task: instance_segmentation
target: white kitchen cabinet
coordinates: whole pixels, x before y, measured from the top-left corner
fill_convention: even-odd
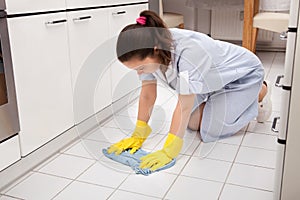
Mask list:
[[[6,10],[8,14],[21,14],[26,13],[43,12],[48,11],[63,10],[67,7],[66,6],[65,0],[6,0],[6,6],[7,10]]]
[[[67,8],[69,9],[76,8],[93,7],[102,6],[107,5],[107,0],[66,0]]]
[[[107,4],[110,5],[126,4],[135,3],[139,3],[148,2],[148,0],[106,0]]]
[[[147,0],[66,0],[67,8],[70,9],[79,8],[92,7],[105,6],[114,5],[127,4],[136,3],[147,2]]]
[[[60,13],[36,15],[24,17],[8,18],[8,26],[10,38],[13,66],[20,122],[20,143],[22,156],[26,155],[65,131],[74,125],[73,110],[73,102],[68,47],[66,11]]]
[[[6,141],[5,141],[2,143],[0,143],[0,171],[4,169],[12,164],[17,161],[21,159],[19,141],[19,137],[20,136],[16,135],[15,136]]]
[[[108,11],[105,7],[100,9],[94,9],[78,11],[68,12],[69,40],[70,56],[73,91],[75,91],[74,100],[74,111],[76,124],[89,117],[111,104],[111,91],[110,68],[104,61],[109,53],[107,48],[104,44],[108,43],[109,36]]]
[[[111,66],[112,80],[112,98],[113,102],[119,99],[128,94],[140,86],[140,82],[137,75],[136,71],[128,69],[124,66],[115,58],[115,59]],[[139,4],[135,5],[123,6],[111,8],[109,14],[110,32],[110,36],[115,42],[117,37],[117,36],[123,28],[127,25],[132,23],[136,23],[135,20],[139,17],[139,13],[144,10],[148,9],[148,3],[143,4]]]

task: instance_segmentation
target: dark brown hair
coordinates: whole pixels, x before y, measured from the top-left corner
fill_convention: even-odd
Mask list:
[[[149,56],[150,57],[154,57],[154,47],[157,47],[158,54],[156,54],[163,65],[168,66],[171,60],[172,37],[170,32],[167,28],[162,19],[155,13],[147,10],[140,13],[140,17],[146,17],[145,24],[136,23],[128,25],[123,29],[118,37],[116,51],[117,49],[117,56],[120,61],[123,62],[127,61],[133,58],[137,58],[142,60]]]

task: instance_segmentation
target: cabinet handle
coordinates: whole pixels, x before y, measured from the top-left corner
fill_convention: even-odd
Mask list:
[[[278,133],[276,132],[280,132],[276,129],[277,121],[278,119],[279,121],[280,117],[275,117],[273,120],[272,125],[271,131],[272,129],[272,131]]]
[[[73,18],[73,20],[74,22],[79,21],[90,19],[93,17],[90,16],[85,16],[81,17]]]
[[[115,16],[119,15],[126,14],[126,11],[116,11],[118,12],[113,12],[112,15]]]
[[[283,79],[284,75],[280,75],[278,76],[277,76],[275,84],[276,87],[283,87],[283,84],[280,84],[280,81],[282,77]]]
[[[64,23],[68,21],[65,19],[60,19],[62,20],[57,20],[45,22],[46,25],[51,25],[55,24]]]

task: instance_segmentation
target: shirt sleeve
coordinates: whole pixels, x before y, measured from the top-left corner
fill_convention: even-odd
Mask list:
[[[178,71],[178,78],[177,82],[176,89],[179,94],[202,94],[208,92],[208,87],[207,82],[204,78],[208,73],[214,66],[211,58],[207,52],[195,41],[191,40],[185,42],[182,49],[179,50],[178,58],[176,63]]]

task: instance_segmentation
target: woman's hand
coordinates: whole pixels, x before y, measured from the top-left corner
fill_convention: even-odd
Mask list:
[[[114,153],[117,155],[121,154],[124,151],[128,149],[131,149],[130,153],[132,154],[136,152],[142,145],[152,131],[151,127],[145,122],[143,121],[138,120],[136,124],[136,127],[131,137],[129,138],[124,139],[110,146],[107,151],[109,154]]]
[[[183,140],[179,137],[173,134],[169,133],[166,141],[162,150],[160,150],[142,157],[141,160],[140,168],[144,169],[146,168],[150,168],[150,170],[154,171],[164,166],[170,162],[172,161],[172,159],[176,158],[180,152],[183,145]]]

